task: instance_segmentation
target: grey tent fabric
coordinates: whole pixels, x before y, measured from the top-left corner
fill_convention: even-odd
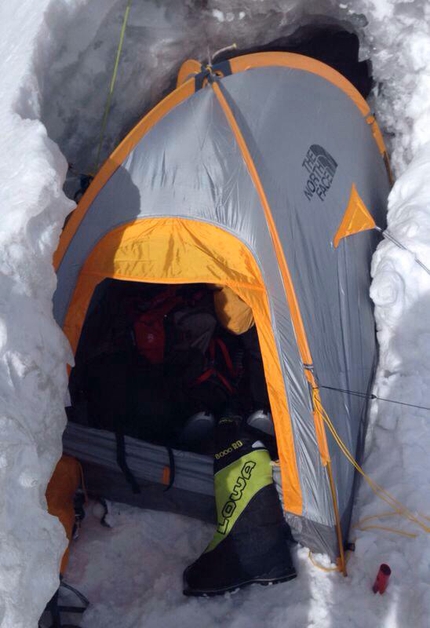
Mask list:
[[[167,492],[163,476],[166,469],[170,471],[170,459],[166,448],[126,436],[125,441],[128,465],[142,492],[134,495],[117,463],[117,452],[115,435],[108,431],[91,428],[69,422],[63,436],[63,448],[65,453],[79,459],[83,467],[87,491],[93,496],[147,508],[173,511],[213,523],[215,514],[212,463],[211,457],[185,451],[173,450],[175,483]]]
[[[303,364],[270,226],[241,149],[210,82],[171,109],[140,139],[97,194],[72,238],[57,270],[58,286],[54,299],[54,314],[62,326],[85,260],[100,240],[114,228],[146,218],[190,218],[222,228],[246,246],[257,263],[267,289],[272,327],[279,356],[291,423],[303,504],[300,516],[285,513],[298,540],[335,558],[340,554],[335,531],[336,520],[326,467],[322,462],[316,435],[311,394],[305,368],[311,367],[320,385],[366,392],[372,382],[376,353],[373,313],[369,297],[370,259],[378,239],[373,231],[364,231],[341,241],[337,249],[332,242],[347,207],[353,184],[376,223],[383,226],[390,181],[369,121],[349,93],[315,71],[288,66],[288,54],[284,66],[268,65],[236,72],[217,81],[243,137],[261,181],[288,266],[313,361],[312,366]],[[364,400],[321,387],[322,402],[342,440],[353,455],[360,451],[367,410]],[[355,472],[328,433],[327,438],[343,536],[347,537]],[[193,462],[177,489],[198,493],[194,476],[205,473]],[[95,460],[96,437],[92,433],[91,440]],[[141,454],[151,455],[151,447]],[[165,281],[170,279],[167,267]]]
[[[334,249],[331,240],[321,234],[335,234],[347,206],[352,184],[356,185],[367,207],[371,209],[377,224],[383,225],[388,186],[385,167],[365,119],[355,114],[354,103],[342,92],[333,95],[334,88],[322,78],[303,72],[293,72],[288,81],[281,82],[278,68],[265,68],[226,78],[223,82],[231,107],[242,128],[270,202],[292,276],[304,322],[317,377],[321,384],[354,391],[367,391],[372,378],[376,351],[372,308],[367,289],[370,281],[370,259],[378,238],[377,233],[366,232],[342,242],[339,249]],[[360,426],[365,401],[322,389],[323,404],[342,439],[354,454]],[[324,147],[337,163],[336,172],[329,190],[320,198],[316,192],[310,197],[304,193],[305,185],[303,180],[308,171],[304,165],[311,146]],[[355,471],[330,439],[330,452],[338,489],[339,509],[342,516],[348,506]],[[315,107],[315,102],[329,102],[337,114],[329,116],[325,107]],[[265,106],[262,112],[257,95],[261,90],[265,95]],[[280,121],[268,130],[262,119]],[[275,141],[280,127],[283,131],[283,142]],[[272,157],[269,170],[265,164],[269,153]]]

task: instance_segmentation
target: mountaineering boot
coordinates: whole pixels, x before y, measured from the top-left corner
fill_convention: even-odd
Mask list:
[[[215,419],[212,413],[205,411],[200,411],[188,418],[179,436],[179,440],[180,444],[186,447],[193,448],[200,445],[203,446],[211,437],[212,439],[215,426]]]
[[[263,409],[259,409],[255,411],[248,417],[246,422],[248,427],[253,430],[262,432],[270,436],[275,436],[273,421],[270,411]]]
[[[286,581],[296,577],[287,539],[292,537],[283,515],[276,489],[273,483],[270,456],[262,443],[241,434],[237,421],[233,418],[223,418],[217,426],[217,452],[215,456],[214,469],[215,494],[217,513],[217,531],[203,554],[184,571],[184,594],[197,596],[221,594],[253,583],[268,584]]]

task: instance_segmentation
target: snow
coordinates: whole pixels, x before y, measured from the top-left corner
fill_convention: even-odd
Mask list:
[[[44,495],[47,482],[60,454],[67,383],[66,362],[71,360],[69,348],[51,315],[55,277],[51,262],[65,216],[75,206],[62,192],[68,161],[80,172],[91,172],[95,166],[103,112],[126,0],[23,0],[0,4],[0,183],[0,628],[34,628],[47,600],[57,588],[57,566],[66,542],[60,524],[46,513]],[[397,181],[389,198],[388,231],[412,252],[405,251],[384,240],[373,258],[371,295],[375,303],[381,359],[374,392],[379,396],[429,407],[430,379],[430,276],[415,262],[414,255],[430,268],[430,4],[424,0],[349,0],[340,4],[333,0],[164,0],[133,4],[101,158],[105,158],[129,128],[170,89],[181,62],[188,57],[202,58],[233,42],[245,46],[293,32],[298,25],[330,19],[353,26],[360,33],[363,55],[372,58],[376,86],[373,104],[389,145]],[[113,530],[102,528],[90,512],[73,551],[67,578],[85,592],[93,603],[82,623],[88,626],[192,626],[273,627],[288,626],[328,628],[369,625],[387,628],[427,626],[430,609],[430,548],[425,530],[397,516],[367,523],[397,528],[418,535],[414,538],[377,530],[352,528],[357,547],[348,564],[348,578],[314,568],[304,548],[294,551],[299,577],[291,583],[266,588],[253,586],[236,594],[208,600],[185,599],[181,592],[181,570],[198,555],[210,537],[211,528],[185,518],[115,506]],[[378,401],[373,404],[364,465],[366,472],[417,515],[429,516],[430,440],[429,411]],[[362,482],[354,511],[356,521],[390,510]],[[384,596],[371,594],[372,581],[382,561],[392,567],[390,586]],[[70,180],[66,189],[75,190],[77,182]]]

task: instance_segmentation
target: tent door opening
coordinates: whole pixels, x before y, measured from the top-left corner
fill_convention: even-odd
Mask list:
[[[232,316],[230,302],[225,306],[225,288],[200,284],[167,285],[106,279],[97,287],[90,305],[76,355],[76,365],[71,374],[70,387],[72,403],[69,413],[70,420],[93,428],[114,431],[121,428],[127,435],[154,443],[188,449],[187,442],[181,442],[181,433],[188,419],[197,413],[206,411],[217,419],[225,410],[247,416],[257,405],[268,407],[267,391],[258,340],[251,313],[244,322],[246,305],[234,295],[242,310]],[[204,451],[208,443],[190,443]]]

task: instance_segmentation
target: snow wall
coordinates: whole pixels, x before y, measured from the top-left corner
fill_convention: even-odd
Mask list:
[[[67,386],[66,362],[72,358],[67,343],[52,317],[52,296],[55,286],[52,258],[65,217],[75,206],[62,192],[69,161],[78,172],[89,172],[95,163],[102,117],[127,0],[13,0],[0,6],[0,123],[1,127],[0,178],[0,496],[0,624],[2,628],[32,628],[58,584],[58,564],[65,546],[65,537],[60,524],[46,513],[45,488],[61,450],[61,435],[65,424],[64,403]],[[401,175],[390,197],[389,229],[430,267],[430,104],[430,5],[424,0],[349,0],[341,4],[332,0],[133,0],[102,155],[104,159],[135,122],[171,88],[181,62],[188,57],[200,59],[233,42],[244,47],[293,33],[299,25],[335,20],[360,34],[363,56],[372,58],[376,84],[374,97],[376,112],[391,150],[395,175]],[[384,242],[374,257],[372,297],[375,302],[382,358],[375,391],[380,395],[428,405],[430,377],[430,333],[427,321],[430,302],[430,278],[415,262],[412,255]],[[422,507],[422,495],[410,488],[428,483],[430,468],[426,451],[430,435],[428,416],[410,408],[406,416],[401,407],[375,405],[368,439],[367,470],[412,509]],[[373,497],[361,490],[360,515],[373,514]],[[387,440],[396,453],[381,460],[380,450],[387,452]],[[417,549],[419,569],[426,571]]]

